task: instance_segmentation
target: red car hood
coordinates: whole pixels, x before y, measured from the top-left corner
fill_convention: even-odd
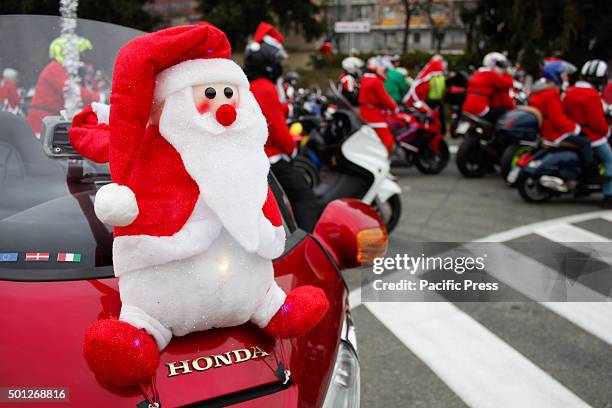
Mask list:
[[[320,279],[315,283],[326,291],[331,301],[331,309],[320,325],[307,335],[299,339],[276,341],[251,324],[225,329],[217,329],[174,338],[161,355],[161,361],[156,376],[155,385],[163,407],[173,407],[211,399],[219,405],[227,405],[229,394],[248,393],[248,406],[313,406],[319,404],[327,386],[338,342],[338,335],[343,314],[344,288],[340,279]],[[126,389],[115,388],[99,383],[89,369],[82,355],[83,334],[88,326],[97,319],[118,316],[121,306],[115,278],[102,280],[51,282],[0,282],[0,326],[3,330],[0,352],[2,371],[0,375],[0,387],[68,387],[71,406],[135,406],[145,400],[144,396],[153,388],[149,386],[144,394],[138,387]],[[312,283],[312,276],[302,279],[292,273],[276,277],[278,284],[287,291],[298,285]],[[312,240],[309,245],[299,245],[299,256],[277,261],[277,270],[295,270],[304,259],[303,246],[312,247]],[[281,360],[292,370],[292,385],[284,388],[275,374]],[[193,360],[208,356],[214,364],[203,372],[194,369]],[[314,262],[324,266],[321,256],[315,256]],[[207,359],[200,359],[200,367],[207,365]],[[184,365],[189,367],[190,372],[185,372]]]

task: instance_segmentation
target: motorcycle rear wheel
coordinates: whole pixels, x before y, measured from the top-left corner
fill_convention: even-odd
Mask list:
[[[415,165],[422,174],[438,174],[443,171],[450,159],[449,147],[445,140],[441,140],[439,146],[439,150],[438,154],[434,153],[429,147],[425,150],[419,152],[415,159]]]
[[[298,156],[293,161],[293,165],[302,175],[310,187],[313,188],[317,186],[320,182],[320,175],[319,171],[315,165],[306,157]]]
[[[530,176],[520,175],[516,183],[519,193],[523,199],[527,202],[534,203],[544,203],[550,201],[553,196],[552,192],[539,184],[537,180]]]
[[[486,153],[480,144],[480,138],[470,135],[464,139],[458,150],[456,158],[456,165],[463,176],[471,178],[483,177],[487,172],[487,167],[485,161]]]

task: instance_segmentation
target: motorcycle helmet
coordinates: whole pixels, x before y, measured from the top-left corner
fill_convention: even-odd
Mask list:
[[[284,77],[284,82],[291,84],[292,86],[296,86],[299,80],[300,74],[294,71],[289,71]]]
[[[378,57],[372,57],[367,60],[367,69],[372,72],[376,74],[384,79],[386,76],[387,67],[382,58],[377,56]]]
[[[362,68],[364,64],[362,60],[356,57],[348,57],[344,59],[343,59],[341,63],[342,67],[347,73],[355,75],[359,73],[360,69]]]
[[[484,58],[482,63],[484,67],[491,69],[498,68],[505,69],[510,65],[505,55],[498,52],[491,52],[486,54]]]
[[[12,68],[4,68],[2,78],[8,80],[12,81],[13,83],[17,83],[18,75],[18,71]]]
[[[272,26],[262,21],[258,27],[252,41],[247,45],[244,56],[245,70],[249,76],[265,77],[274,82],[282,75],[282,62],[287,58],[287,54],[284,49],[283,44],[283,36]]]
[[[559,86],[562,85],[566,77],[570,75],[576,71],[576,67],[574,65],[563,60],[556,60],[550,61],[544,63],[542,70],[542,77],[554,83]]]
[[[605,61],[595,59],[587,61],[582,67],[580,74],[581,78],[586,81],[591,83],[597,86],[601,86],[607,82],[608,74],[608,67]]]
[[[65,48],[67,43],[67,38],[59,36],[50,43],[49,50],[49,57],[56,60],[63,65]],[[82,53],[93,48],[91,41],[86,38],[82,37],[77,37],[77,46],[79,53]]]

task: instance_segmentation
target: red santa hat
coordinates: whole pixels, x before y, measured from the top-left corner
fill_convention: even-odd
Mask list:
[[[127,43],[119,52],[115,63],[111,101],[111,123],[121,123],[124,131],[113,136],[116,140],[111,140],[110,149],[111,169],[114,181],[123,185],[129,177],[131,166],[138,150],[150,116],[153,100],[160,101],[172,93],[198,83],[213,83],[226,82],[248,87],[248,80],[240,67],[230,59],[231,47],[224,33],[208,23],[175,27],[144,35]]]
[[[160,174],[160,179],[149,189],[172,192],[176,201],[192,204],[197,197],[197,186],[190,179],[179,156],[172,146],[158,135],[153,138],[147,129],[154,101],[161,101],[172,93],[196,84],[226,82],[235,84],[248,90],[248,81],[242,69],[230,59],[231,47],[224,33],[208,23],[169,28],[135,38],[121,48],[115,62],[111,94],[109,159],[113,184],[99,190],[96,196],[96,213],[101,220],[119,227],[128,225],[132,228],[115,228],[115,234],[146,233],[153,235],[169,235],[183,224],[189,211],[180,211],[181,216],[174,222],[167,222],[167,230],[157,232],[147,203],[140,200],[136,208],[134,195],[147,177],[143,172],[144,167]],[[152,232],[143,230],[139,224],[150,225]],[[152,204],[161,211],[163,204]],[[176,203],[166,203],[169,208]]]
[[[249,45],[250,51],[259,51],[261,41],[271,45],[277,47],[275,48],[283,49],[284,37],[277,31],[275,27],[265,22],[261,22],[257,28],[254,35],[253,40]]]

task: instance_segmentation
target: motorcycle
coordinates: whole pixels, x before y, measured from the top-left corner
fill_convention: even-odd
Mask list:
[[[460,137],[456,132],[461,116],[463,102],[465,101],[469,76],[467,73],[461,71],[457,72],[452,71],[446,81],[446,90],[444,98],[446,103],[449,107],[450,115],[449,131],[452,138]]]
[[[435,112],[419,110],[415,108],[409,108],[404,112],[400,112],[389,115],[387,121],[390,130],[396,141],[396,148],[403,157],[401,163],[410,166],[414,164],[422,174],[439,174],[446,166],[450,158],[449,148],[440,131],[440,123]]]
[[[538,144],[537,140],[542,119],[540,112],[535,108],[527,106],[521,106],[504,114],[498,121],[496,126],[498,131],[503,135],[508,144],[506,148],[504,149],[500,159],[500,172],[502,177],[508,185],[513,186],[517,179],[520,168],[516,165],[523,155],[531,153],[537,148]]]
[[[334,89],[332,91],[337,107],[322,124],[321,131],[309,134],[308,140],[302,148],[298,157],[294,163],[308,180],[310,173],[316,172],[320,181],[313,189],[320,201],[326,203],[339,198],[356,198],[372,206],[381,215],[390,233],[397,225],[401,215],[401,188],[390,176],[390,163],[387,151],[374,130],[362,122],[357,112],[353,109],[348,101]],[[317,164],[311,157],[316,154]],[[306,151],[313,153],[307,155]]]
[[[520,170],[516,184],[520,195],[526,202],[537,203],[547,202],[553,198],[564,195],[585,196],[595,192],[601,192],[603,183],[609,178],[603,176],[597,181],[584,181],[583,172],[580,158],[572,143],[563,142],[557,147],[545,147],[533,154],[525,154],[519,161]],[[603,175],[604,168],[600,163],[600,171]]]
[[[457,152],[456,163],[459,170],[466,178],[483,177],[487,172],[494,172],[499,167],[502,177],[506,180],[521,155],[535,148],[540,119],[538,119],[539,113],[530,107],[521,106],[502,115],[496,124],[490,122],[484,119],[466,112],[462,113],[462,120],[457,127],[457,133],[466,137]]]

